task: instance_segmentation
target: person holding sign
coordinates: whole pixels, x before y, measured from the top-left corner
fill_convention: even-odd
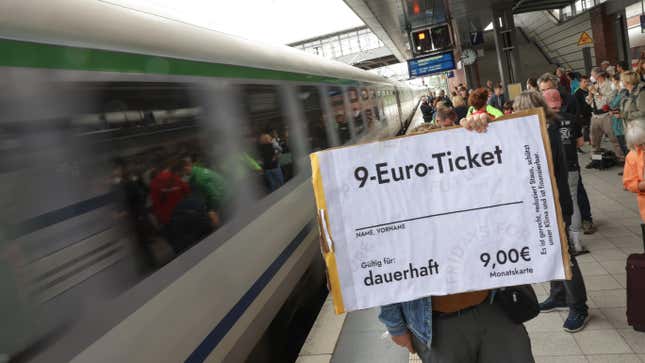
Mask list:
[[[495,293],[487,290],[440,296],[427,297],[411,301],[382,306],[379,319],[387,328],[393,341],[398,345],[418,355],[424,363],[436,362],[457,363],[468,362],[491,363],[495,362],[526,363],[534,362],[529,337],[524,325],[514,323],[495,301]],[[486,113],[472,115],[461,120],[460,125],[469,130],[481,133],[486,132],[491,117]],[[486,91],[482,92],[474,91],[474,95],[485,96]],[[565,197],[571,200],[567,192]]]
[[[489,91],[484,88],[479,88],[472,92],[469,97],[468,101],[470,107],[468,111],[468,116],[474,115],[485,114],[492,120],[503,115],[502,111],[489,104],[488,105],[489,95]]]

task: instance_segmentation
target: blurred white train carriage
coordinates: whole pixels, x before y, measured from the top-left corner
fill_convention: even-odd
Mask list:
[[[51,1],[47,2],[8,0],[0,6],[12,11],[0,11],[0,208],[0,353],[19,361],[41,362],[188,361],[240,361],[255,353],[255,361],[289,354],[286,344],[267,332],[293,329],[300,310],[321,293],[324,281],[313,220],[314,210],[307,155],[314,150],[362,141],[394,136],[404,128],[417,107],[419,92],[346,65],[321,59],[287,47],[269,47],[101,2]],[[201,208],[203,195],[192,196],[196,189],[191,172],[197,166],[217,181],[213,209],[220,220],[206,234],[198,235],[183,249],[174,248],[167,231],[179,208]],[[266,133],[282,143],[279,164],[285,183],[275,190],[268,188],[258,140]],[[173,187],[187,185],[183,195]],[[159,199],[153,196],[155,188],[162,190]]]

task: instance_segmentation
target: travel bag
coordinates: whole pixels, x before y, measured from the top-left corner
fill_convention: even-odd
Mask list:
[[[602,170],[610,168],[618,164],[618,160],[616,154],[612,151],[602,149],[592,153],[591,158],[591,163],[586,167],[589,169],[594,168],[592,169],[597,169]]]
[[[520,324],[530,320],[537,316],[540,313],[538,300],[534,290],[531,285],[520,285],[498,289],[494,299],[501,305],[502,309],[513,322]]]
[[[627,279],[627,318],[628,324],[632,326],[634,330],[638,331],[645,332],[645,252],[638,254],[631,254],[627,259],[626,271]],[[645,249],[645,224],[641,224],[644,247]]]

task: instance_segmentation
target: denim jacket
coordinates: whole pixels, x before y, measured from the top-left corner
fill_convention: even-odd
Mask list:
[[[425,297],[410,301],[382,306],[379,316],[379,320],[386,326],[389,333],[393,336],[403,335],[408,330],[412,332],[416,337],[430,347],[432,339],[432,306],[430,297]]]

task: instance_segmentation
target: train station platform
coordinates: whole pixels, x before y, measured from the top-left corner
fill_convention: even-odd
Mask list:
[[[577,257],[585,280],[588,294],[591,319],[584,331],[572,334],[563,331],[562,327],[567,311],[541,314],[526,324],[531,340],[533,354],[537,363],[620,362],[645,362],[645,334],[634,331],[626,322],[625,262],[629,254],[643,252],[638,210],[635,195],[623,190],[619,166],[603,171],[582,169],[583,179],[590,200],[597,233],[585,235],[583,242],[591,253]],[[390,363],[421,362],[418,358],[392,343],[385,334],[385,328],[377,319],[378,309],[353,312],[339,316],[335,315],[329,300],[319,316],[301,352],[298,363]],[[534,285],[539,300],[543,300],[548,295],[549,283]],[[583,167],[589,160],[589,145],[579,161]]]

